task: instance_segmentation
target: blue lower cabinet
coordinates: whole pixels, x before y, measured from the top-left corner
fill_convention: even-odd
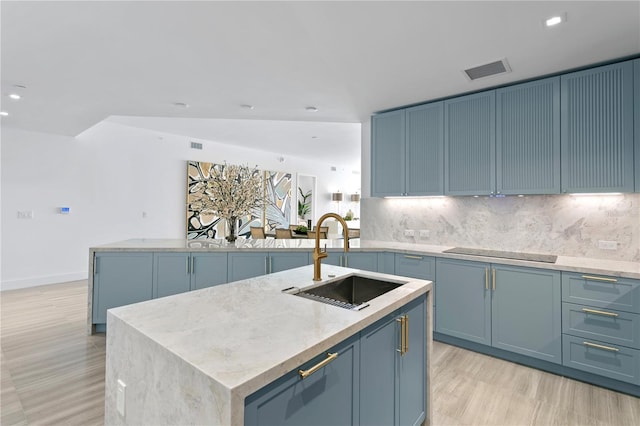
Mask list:
[[[426,417],[426,298],[420,298],[410,303],[402,309],[384,318],[368,328],[361,333],[360,384],[360,421],[362,425],[416,425],[421,423]]]
[[[563,335],[563,364],[568,367],[625,382],[640,385],[640,350],[630,348],[596,340],[567,335]]]
[[[640,348],[640,314],[631,313],[568,303],[563,303],[562,312],[563,317],[562,321],[563,329],[563,333],[587,339],[592,339],[604,341],[617,345],[621,345],[637,349]]]
[[[356,425],[360,423],[358,406],[359,372],[358,366],[360,351],[359,339],[357,335],[318,356],[246,398],[245,405],[245,425]],[[319,364],[325,361],[334,354],[338,356],[323,367],[303,378],[298,371],[310,371]]]
[[[192,253],[190,266],[191,278],[191,290],[195,290],[227,283],[227,253]]]
[[[308,265],[309,263],[309,254],[306,252],[269,252],[269,273],[273,273]]]
[[[190,291],[191,283],[191,272],[190,274],[191,258],[190,253],[168,252],[154,253],[154,258],[153,279],[154,285],[153,298],[163,297]]]
[[[94,260],[93,293],[92,319],[94,324],[106,324],[106,311],[111,308],[152,299],[153,289],[153,253],[142,253],[120,252],[118,253],[96,253]]]
[[[410,277],[427,280],[433,280],[435,277],[435,258],[430,256],[406,254],[401,254],[395,253],[395,274],[398,275]]]
[[[268,271],[268,252],[228,252],[228,267],[227,271],[228,275],[228,281],[231,282],[247,279],[266,274]]]
[[[372,252],[350,252],[344,256],[344,266],[351,268],[375,272],[378,270],[378,253]]]
[[[395,253],[387,252],[379,252],[378,255],[378,268],[377,272],[389,274],[395,274]]]

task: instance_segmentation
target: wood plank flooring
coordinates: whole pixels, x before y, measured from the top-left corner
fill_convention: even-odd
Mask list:
[[[0,297],[0,403],[0,425],[102,425],[104,412],[105,335],[87,336],[86,331],[87,281],[67,283],[1,292]],[[435,341],[433,359],[433,425],[593,425],[640,426],[640,399],[440,343]]]

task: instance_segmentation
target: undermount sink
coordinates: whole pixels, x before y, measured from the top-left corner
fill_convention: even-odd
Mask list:
[[[367,302],[396,288],[407,282],[395,282],[383,281],[367,277],[352,275],[314,287],[302,290],[294,294],[301,297],[322,302],[347,309],[359,310],[368,306]]]

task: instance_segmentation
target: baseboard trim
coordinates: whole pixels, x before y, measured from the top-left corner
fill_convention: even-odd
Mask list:
[[[13,280],[3,280],[0,284],[0,291],[15,290],[45,285],[54,284],[72,281],[84,280],[88,278],[88,274],[87,270],[82,272],[79,272],[55,275],[35,277]]]

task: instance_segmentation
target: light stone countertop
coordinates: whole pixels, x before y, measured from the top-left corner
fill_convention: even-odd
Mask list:
[[[628,278],[640,279],[640,262],[621,261],[591,258],[564,256],[558,256],[556,263],[551,263],[490,257],[484,256],[443,253],[454,246],[446,246],[354,239],[349,239],[350,250],[356,251],[386,251],[409,254],[425,255],[455,259],[468,260],[508,265],[593,274],[605,275]],[[269,251],[286,249],[312,251],[314,246],[314,240],[304,239],[268,239],[262,240],[240,239],[231,245],[224,240],[147,239],[132,239],[93,247],[89,250],[94,252],[111,251],[191,251],[196,252],[225,251]],[[341,238],[333,240],[321,240],[321,247],[326,246],[329,251],[342,251],[344,242]]]
[[[312,282],[313,265],[108,310],[106,393],[106,411],[105,424],[133,424],[142,419],[147,423],[162,419],[167,420],[181,409],[170,410],[157,401],[150,389],[169,386],[173,372],[171,362],[165,360],[165,352],[172,354],[176,363],[186,363],[175,378],[187,377],[184,383],[171,383],[172,388],[183,387],[176,395],[197,394],[202,400],[209,396],[215,399],[214,408],[203,415],[214,416],[210,424],[243,424],[244,398],[252,393],[413,300],[427,293],[429,307],[432,282],[327,265],[322,266],[323,282]],[[374,278],[407,283],[368,302],[370,306],[360,311],[352,311],[288,294],[280,290],[293,286],[304,288],[321,284],[355,272]],[[118,378],[127,383],[127,414],[125,423],[115,410],[115,391]],[[194,370],[206,378],[203,393],[193,387],[204,379],[192,376]],[[187,402],[183,410],[194,410]]]

